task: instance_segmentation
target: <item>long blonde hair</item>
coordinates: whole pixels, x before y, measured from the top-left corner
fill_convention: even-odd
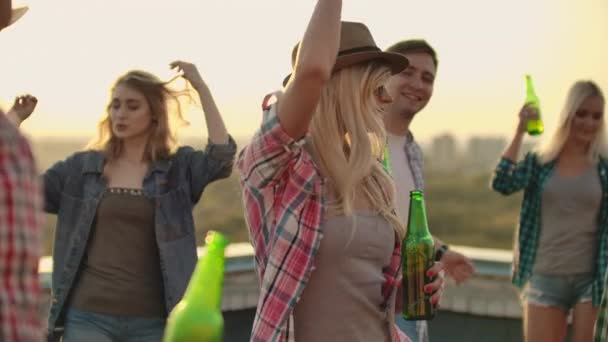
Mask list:
[[[387,219],[401,238],[405,235],[405,227],[394,211],[395,184],[379,162],[386,142],[386,134],[382,118],[383,113],[374,93],[384,85],[390,75],[388,68],[372,62],[343,69],[335,73],[324,88],[311,123],[310,135],[321,169],[330,179],[337,198],[335,208],[338,212],[347,216],[353,214],[355,195],[364,195],[370,202],[373,210]]]
[[[111,95],[119,84],[125,85],[141,93],[148,103],[152,118],[152,129],[144,153],[144,160],[151,161],[168,158],[174,151],[177,145],[175,120],[181,123],[187,123],[182,116],[182,110],[179,97],[183,95],[189,96],[187,91],[174,91],[167,85],[174,80],[165,82],[149,72],[138,70],[128,72],[117,79],[111,89]],[[98,150],[102,152],[108,160],[113,160],[119,157],[123,150],[123,142],[115,136],[112,130],[112,123],[110,114],[111,102],[106,106],[106,113],[98,125],[98,135],[87,145],[86,149]]]
[[[567,96],[565,104],[560,115],[558,127],[549,140],[541,146],[538,152],[541,162],[546,163],[555,160],[561,152],[569,136],[573,119],[577,111],[581,105],[587,98],[597,96],[604,100],[604,96],[598,85],[591,81],[577,81],[570,89]],[[591,161],[597,161],[600,156],[606,156],[607,149],[606,146],[606,129],[604,116],[602,116],[599,131],[594,140],[587,151],[587,155]]]

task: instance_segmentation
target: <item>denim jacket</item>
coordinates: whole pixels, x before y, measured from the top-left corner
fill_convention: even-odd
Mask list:
[[[163,278],[165,304],[168,313],[178,302],[184,293],[197,261],[195,231],[192,209],[200,198],[206,185],[216,180],[228,177],[232,171],[236,148],[234,140],[230,137],[229,144],[217,145],[210,142],[204,151],[197,151],[190,147],[182,147],[168,159],[158,161],[152,164],[144,179],[143,186],[144,195],[155,201],[154,227],[160,258],[160,264]],[[52,297],[48,325],[49,339],[53,339],[54,331],[60,332],[67,301],[83,257],[98,205],[107,186],[103,177],[104,157],[99,151],[87,151],[77,153],[51,167],[44,175],[45,208],[47,212],[57,214],[57,222],[53,254]]]

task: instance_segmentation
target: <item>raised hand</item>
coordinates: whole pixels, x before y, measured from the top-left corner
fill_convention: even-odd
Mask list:
[[[178,72],[182,73],[182,75],[194,88],[198,90],[206,86],[197,68],[194,64],[188,62],[180,61],[175,61],[170,64],[170,67]]]
[[[38,102],[37,98],[31,95],[27,94],[20,96],[16,97],[13,105],[6,115],[14,124],[19,125],[30,116],[33,112]]]
[[[519,122],[517,130],[518,133],[526,133],[527,129],[527,124],[528,120],[534,119],[538,118],[538,114],[536,110],[532,105],[527,104],[522,107],[522,108],[519,113]]]

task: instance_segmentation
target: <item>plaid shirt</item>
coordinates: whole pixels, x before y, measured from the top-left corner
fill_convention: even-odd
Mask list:
[[[38,268],[41,250],[39,235],[43,220],[41,190],[33,157],[28,142],[6,118],[4,114],[0,113],[0,282],[0,341],[42,341],[42,327],[40,313],[40,294]]]
[[[541,199],[544,186],[555,166],[555,161],[540,165],[535,153],[528,153],[524,160],[516,164],[508,159],[502,158],[497,166],[492,183],[493,189],[505,195],[511,194],[520,190],[525,189],[520,215],[520,220],[518,236],[515,240],[515,251],[513,265],[513,284],[521,288],[531,276],[540,235],[541,223]],[[598,247],[594,266],[593,295],[593,303],[596,307],[600,302],[604,286],[604,276],[608,262],[608,223],[607,219],[608,209],[608,166],[603,157],[598,164],[598,170],[603,193],[601,207],[598,219]]]
[[[603,298],[599,309],[598,316],[597,320],[595,324],[595,335],[594,342],[603,342],[608,341],[608,291],[604,291]],[[604,289],[608,288],[608,274],[607,274],[604,285]]]
[[[424,161],[422,149],[420,147],[416,142],[412,134],[408,133],[406,144],[404,148],[414,180],[414,183],[417,189],[424,190]]]
[[[324,181],[310,155],[303,147],[304,139],[296,141],[283,130],[276,114],[276,105],[268,106],[270,95],[264,99],[264,117],[262,125],[250,144],[240,153],[237,164],[241,177],[244,203],[251,241],[254,248],[256,271],[260,280],[261,291],[252,330],[251,342],[295,341],[293,310],[305,287],[313,269],[314,259],[322,237],[321,225],[324,208],[323,190]],[[382,291],[387,304],[395,290],[400,270],[400,242],[397,238],[390,264],[384,271],[385,280]],[[402,333],[398,338],[403,341],[409,341]]]

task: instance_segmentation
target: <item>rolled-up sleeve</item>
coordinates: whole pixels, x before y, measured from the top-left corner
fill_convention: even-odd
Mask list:
[[[534,154],[528,153],[522,162],[517,163],[505,158],[501,158],[495,170],[491,185],[492,189],[504,195],[510,195],[527,187],[532,176],[532,170],[537,157]]]
[[[301,155],[302,147],[305,138],[297,140],[288,135],[282,127],[276,112],[276,103],[265,113],[262,125],[250,143],[241,152],[237,161],[237,166],[243,182],[253,187],[259,188],[263,188],[275,182],[288,170],[297,164],[298,159]]]
[[[191,199],[193,203],[198,202],[205,187],[211,182],[229,177],[232,173],[237,146],[233,138],[230,135],[227,144],[215,144],[209,141],[205,150],[196,150],[188,146],[180,148],[178,152],[179,159],[184,162],[186,166],[186,170],[191,190]]]

